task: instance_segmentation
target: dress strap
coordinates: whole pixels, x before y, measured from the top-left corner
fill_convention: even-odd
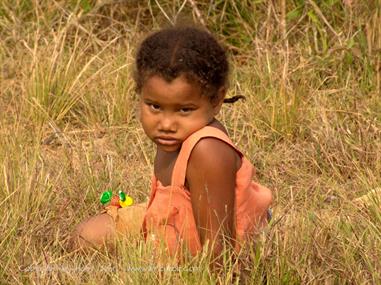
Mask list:
[[[192,151],[194,147],[198,142],[201,138],[211,137],[216,138],[223,141],[228,144],[237,151],[238,154],[242,157],[242,153],[236,148],[228,136],[224,132],[219,129],[209,126],[207,126],[189,136],[183,143],[179,154],[175,163],[174,168],[172,173],[171,184],[173,186],[183,186],[185,183],[186,171],[189,158]]]

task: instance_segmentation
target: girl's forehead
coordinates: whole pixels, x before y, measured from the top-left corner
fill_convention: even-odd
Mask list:
[[[146,79],[144,84],[143,87],[147,85],[160,85],[176,87],[183,86],[198,88],[199,86],[198,82],[191,81],[183,74],[182,74],[175,78],[170,80],[167,79],[162,76],[154,74],[150,76]]]
[[[186,100],[197,100],[201,98],[202,92],[200,86],[196,83],[189,82],[184,76],[180,76],[170,81],[165,80],[162,76],[154,75],[147,79],[142,87],[142,96],[146,98],[154,99],[159,100],[173,100],[177,101]]]

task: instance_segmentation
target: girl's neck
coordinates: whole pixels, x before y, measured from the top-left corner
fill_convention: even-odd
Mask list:
[[[227,134],[227,132],[225,128],[218,120],[214,118],[208,125],[209,126],[214,127],[222,131]]]

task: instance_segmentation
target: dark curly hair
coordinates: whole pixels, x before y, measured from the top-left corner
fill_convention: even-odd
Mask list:
[[[145,39],[138,50],[136,58],[136,67],[135,74],[136,90],[139,94],[147,78],[157,74],[170,82],[179,76],[184,75],[189,82],[197,82],[202,87],[203,93],[206,96],[212,101],[217,98],[219,89],[227,85],[229,69],[227,58],[225,51],[213,36],[209,32],[193,27],[171,27],[159,31],[152,34]],[[223,101],[231,104],[244,96],[236,96],[232,98],[226,99]]]

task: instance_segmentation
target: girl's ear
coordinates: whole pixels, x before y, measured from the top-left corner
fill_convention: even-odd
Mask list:
[[[218,89],[217,97],[214,101],[213,103],[214,113],[216,115],[218,114],[222,106],[224,98],[225,98],[226,92],[226,87],[224,86]]]

